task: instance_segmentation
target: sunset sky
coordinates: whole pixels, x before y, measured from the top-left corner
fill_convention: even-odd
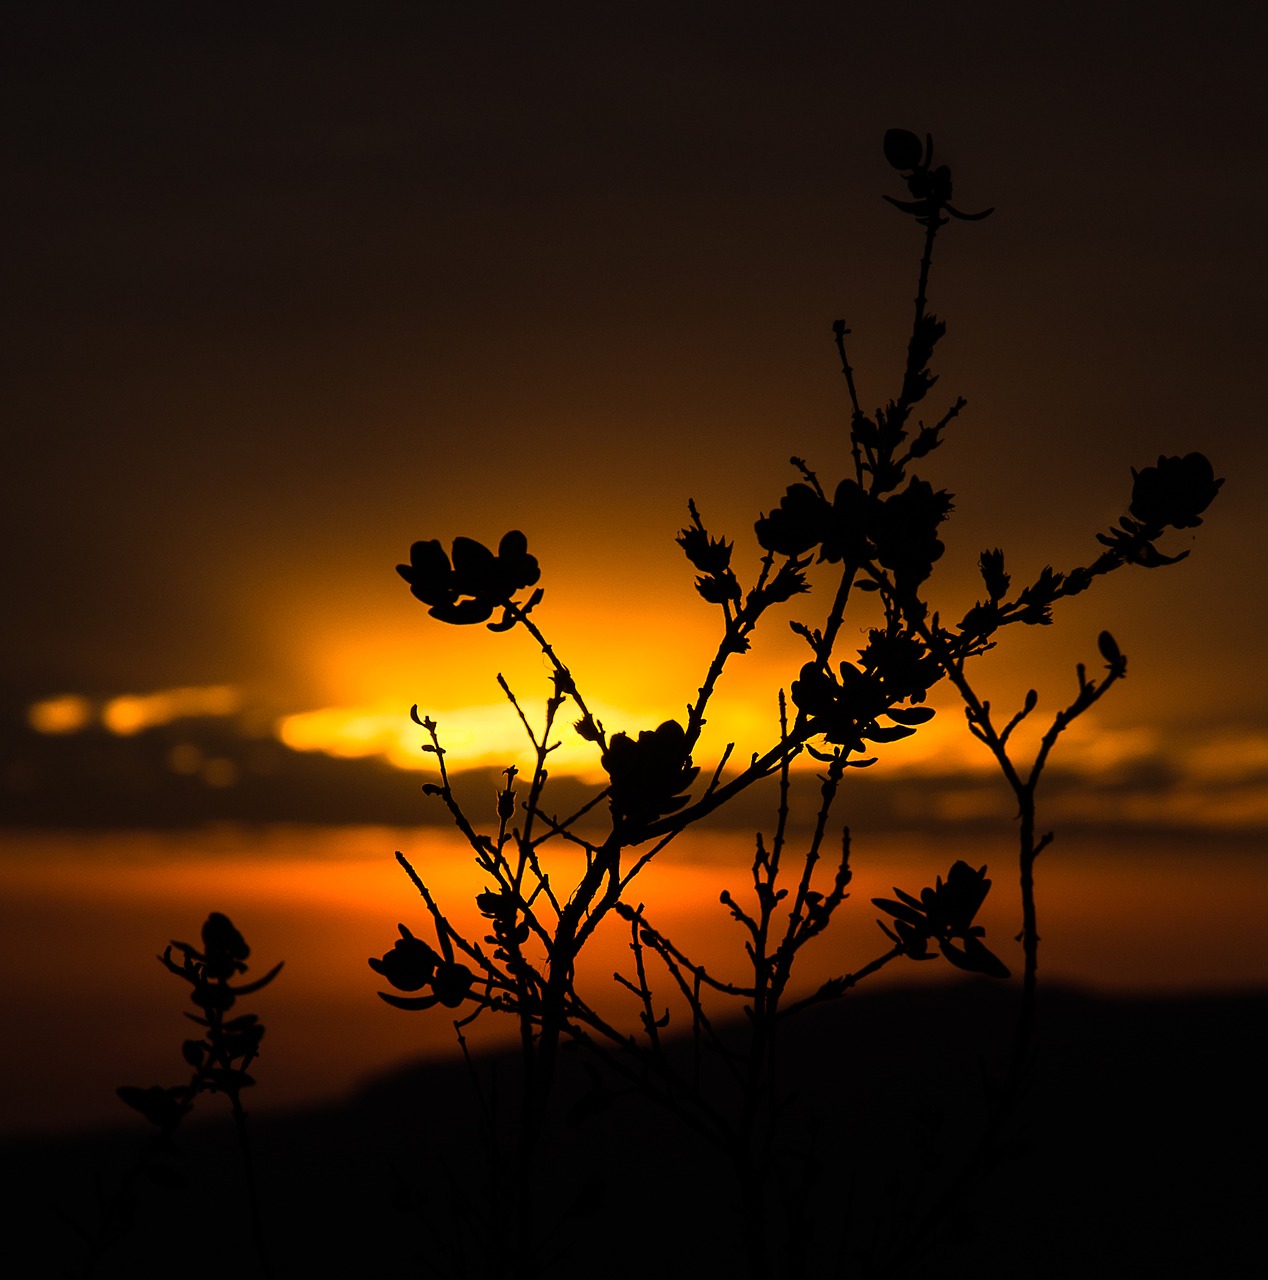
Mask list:
[[[931,406],[964,394],[970,406],[922,473],[957,495],[932,598],[950,614],[972,602],[979,551],[1001,545],[1016,578],[1087,562],[1130,496],[1131,467],[1201,449],[1228,480],[1205,525],[1166,547],[1195,553],[1174,569],[1124,571],[982,668],[986,690],[1006,706],[1033,684],[1055,710],[1107,626],[1130,657],[1129,679],[1069,750],[1088,770],[1168,764],[1171,814],[1238,828],[1268,823],[1268,692],[1261,671],[1264,619],[1262,334],[1266,16],[1252,6],[1078,2],[1020,8],[1011,4],[414,4],[221,6],[42,4],[8,15],[6,40],[6,659],[0,681],[7,736],[102,722],[119,733],[183,713],[221,716],[299,747],[417,758],[410,703],[452,726],[456,762],[504,762],[516,730],[493,681],[501,669],[530,703],[546,686],[528,638],[433,623],[393,571],[415,539],[525,532],[543,567],[540,622],[612,729],[650,727],[693,697],[717,633],[674,538],[694,497],[713,531],[735,538],[742,581],[755,576],[754,517],[778,503],[796,452],[826,476],[844,473],[847,403],[829,326],[845,317],[865,403],[894,395],[920,248],[914,229],[879,197],[902,192],[879,147],[889,126],[932,132],[963,208],[997,207],[988,222],[950,226],[935,258],[931,305],[949,324]],[[780,621],[736,670],[712,742],[760,748],[801,655]],[[939,718],[909,759],[960,768],[974,752],[955,713]],[[561,763],[593,772],[593,751],[570,741]],[[11,745],[4,775],[14,793],[30,780]],[[813,622],[817,596],[783,611]]]
[[[747,587],[759,566],[753,520],[778,505],[799,454],[831,485],[848,470],[848,402],[831,331],[844,318],[865,407],[897,395],[920,254],[920,231],[880,198],[904,192],[880,145],[889,127],[932,133],[962,209],[996,208],[986,222],[951,224],[939,240],[929,295],[948,326],[926,415],[970,402],[919,474],[956,495],[929,601],[957,619],[980,592],[978,554],[1000,546],[1015,582],[1089,563],[1131,498],[1132,468],[1202,450],[1226,483],[1200,529],[1171,532],[1162,550],[1193,554],[1170,569],[1127,568],[1060,608],[1052,628],[1011,628],[974,677],[1005,716],[1035,687],[1040,727],[1074,696],[1076,662],[1099,674],[1098,633],[1108,627],[1129,659],[1128,678],[1061,741],[1040,806],[1060,842],[1042,864],[1044,980],[1139,992],[1263,986],[1268,902],[1268,683],[1264,678],[1264,326],[1268,8],[1149,0],[923,3],[444,3],[90,4],[44,0],[0,18],[4,133],[4,663],[0,670],[0,972],[0,1015],[28,1048],[0,1064],[0,1130],[117,1121],[114,1087],[173,1067],[180,996],[153,957],[165,938],[193,936],[207,909],[225,910],[284,976],[260,1001],[270,1027],[264,1107],[327,1097],[408,1054],[452,1048],[449,1023],[388,1009],[365,962],[424,912],[390,853],[409,850],[452,910],[471,912],[472,856],[419,790],[429,766],[409,706],[437,717],[454,769],[529,763],[497,671],[538,715],[548,671],[527,635],[436,623],[394,571],[416,540],[526,533],[546,595],[534,615],[610,731],[649,729],[693,700],[720,631],[675,540],[693,498]],[[915,890],[959,857],[991,865],[990,939],[1017,973],[1014,802],[944,686],[935,719],[853,783],[839,814],[857,833],[854,910],[805,982],[871,959],[879,936],[865,903],[897,882]],[[653,910],[723,968],[740,954],[718,887],[741,884],[769,799],[746,797],[723,830],[670,850],[637,883]],[[822,622],[828,587],[781,607],[724,680],[695,760],[707,777],[728,740],[741,762],[775,738],[777,697],[805,659],[787,621]],[[552,772],[598,781],[597,752],[564,725]],[[606,983],[629,941],[612,933],[592,971]],[[852,657],[872,616],[847,618],[839,656]],[[492,774],[463,779],[490,813]]]

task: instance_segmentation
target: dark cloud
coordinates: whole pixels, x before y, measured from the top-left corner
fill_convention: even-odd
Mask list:
[[[421,791],[433,774],[396,768],[379,755],[348,759],[286,746],[247,710],[243,713],[214,716],[184,715],[124,736],[95,725],[65,735],[47,735],[10,723],[0,733],[0,826],[99,829],[195,829],[211,823],[323,823],[339,825],[451,826],[447,809]],[[1258,763],[1239,769],[1238,736],[1190,741],[1190,748],[1226,750],[1229,763],[1222,773],[1167,758],[1157,750],[1144,749],[1109,768],[1077,757],[1046,771],[1042,793],[1046,818],[1067,832],[1134,833],[1223,832],[1231,838],[1268,829],[1263,734],[1243,728],[1239,745],[1258,753]],[[905,768],[900,751],[850,789],[848,821],[854,832],[986,833],[998,840],[1016,804],[1001,776],[969,767],[951,768],[929,760]],[[778,802],[775,779],[747,790],[703,826],[736,832],[742,846],[772,825]],[[456,793],[467,812],[493,820],[495,795],[505,782],[498,769],[450,767]],[[556,814],[572,813],[592,799],[600,786],[558,773],[551,776],[548,806]],[[793,814],[813,815],[820,784],[812,769],[796,770],[791,792]]]

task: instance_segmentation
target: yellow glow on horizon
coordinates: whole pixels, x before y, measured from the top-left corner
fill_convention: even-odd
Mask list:
[[[325,693],[322,706],[281,718],[276,732],[289,747],[346,756],[383,755],[402,768],[424,768],[435,762],[419,750],[427,737],[407,716],[411,704],[438,722],[448,766],[529,767],[532,751],[520,719],[496,682],[502,673],[534,731],[540,734],[544,701],[551,691],[551,664],[527,633],[490,634],[484,626],[456,627],[436,623],[421,606],[380,625],[345,629],[317,623],[306,633],[305,656],[314,684]],[[611,601],[538,610],[533,616],[575,678],[585,702],[609,732],[639,733],[672,718],[683,723],[719,640],[720,620],[695,596],[670,603],[643,590],[626,613]],[[706,767],[729,741],[735,741],[737,760],[770,745],[777,723],[775,696],[785,667],[766,652],[733,658],[712,703],[698,762]],[[598,751],[572,731],[581,711],[570,699],[561,709],[550,739],[561,744],[550,756],[550,771],[599,780]]]
[[[277,722],[276,737],[295,751],[318,751],[344,759],[377,755],[401,769],[435,769],[435,755],[422,749],[431,738],[394,704],[369,707],[330,707],[287,715]],[[438,725],[438,735],[448,769],[503,768],[513,764],[523,773],[532,769],[533,750],[520,719],[508,703],[467,706],[431,713],[420,706],[420,716],[431,715]],[[559,745],[549,754],[547,767],[552,773],[579,777],[593,783],[604,779],[597,747],[575,733],[576,710],[570,704],[563,709],[552,728],[549,741]],[[617,708],[600,704],[592,708],[604,724],[653,727],[660,722],[654,711]],[[541,708],[525,707],[535,733],[540,731]]]
[[[535,733],[540,733],[545,698],[551,690],[551,664],[524,631],[495,636],[482,627],[448,628],[411,612],[416,627],[358,627],[355,633],[315,632],[306,638],[303,661],[322,665],[322,702],[248,703],[246,690],[231,685],[185,686],[105,698],[67,692],[27,706],[27,721],[37,733],[67,736],[99,725],[124,738],[185,717],[230,720],[219,729],[243,741],[272,735],[290,750],[348,758],[376,758],[401,769],[435,773],[428,735],[408,717],[410,703],[437,722],[448,768],[532,771],[533,751],[518,714],[496,684],[502,671]],[[1228,723],[1179,733],[1153,724],[1108,723],[1096,712],[1069,726],[1051,760],[1055,818],[1096,824],[1201,825],[1217,831],[1244,831],[1268,824],[1268,735],[1255,726]],[[683,724],[715,645],[718,619],[704,605],[678,614],[649,597],[636,630],[620,625],[615,613],[596,608],[539,620],[606,732],[636,734],[673,717]],[[954,689],[944,680],[929,692],[936,716],[909,739],[870,747],[878,778],[925,788],[925,809],[948,821],[973,821],[998,813],[1007,802],[992,754],[965,730],[963,710]],[[777,692],[795,679],[805,648],[774,625],[749,653],[732,658],[710,704],[706,727],[692,757],[705,785],[728,743],[736,744],[723,776],[732,777],[777,741]],[[188,739],[169,747],[165,761],[172,774],[200,778],[207,787],[229,788],[239,781],[242,765],[191,728]],[[598,747],[575,734],[578,707],[569,699],[552,728],[549,773],[603,785]],[[1039,704],[1009,741],[1013,759],[1026,768],[1072,681],[1044,680]],[[993,699],[997,726],[1020,704],[1018,664],[990,657],[983,662],[983,690]],[[865,636],[862,630],[842,635],[841,658],[857,649]],[[805,752],[793,768],[818,773],[824,766]],[[848,775],[864,787],[873,774],[868,771]]]

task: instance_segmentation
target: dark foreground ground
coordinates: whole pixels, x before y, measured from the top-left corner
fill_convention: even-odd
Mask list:
[[[1268,995],[1121,1002],[1053,990],[1043,996],[1041,1057],[1013,1132],[1015,1151],[969,1191],[928,1253],[907,1274],[943,1277],[1261,1277],[1268,1273],[1268,1243],[1264,1231]],[[803,1241],[812,1260],[804,1270],[771,1274],[857,1275],[853,1246],[896,1221],[899,1241],[911,1229],[901,1208],[914,1185],[918,1205],[941,1188],[980,1128],[984,1085],[1006,1041],[1014,994],[995,986],[972,985],[852,997],[790,1023],[781,1066],[788,1096],[783,1187],[811,1184],[778,1209],[777,1252],[786,1263]],[[345,1106],[259,1122],[253,1132],[278,1276],[480,1276],[479,1251],[491,1228],[472,1224],[491,1194],[484,1134],[470,1079],[461,1066],[439,1065],[402,1072],[373,1083]],[[744,1277],[746,1252],[734,1184],[719,1158],[664,1115],[628,1099],[569,1118],[578,1099],[594,1099],[589,1075],[571,1065],[549,1161],[537,1176],[544,1277]],[[235,1138],[226,1127],[208,1126],[179,1137],[186,1189],[142,1188],[134,1228],[96,1273],[114,1278],[259,1276],[239,1204]],[[0,1148],[8,1259],[32,1256],[10,1276],[76,1276],[83,1251],[66,1217],[93,1223],[94,1179],[110,1189],[147,1135],[140,1119],[121,1132]],[[502,1100],[513,1096],[514,1064],[484,1065]],[[495,1130],[512,1127],[509,1102],[496,1102]],[[470,1269],[453,1265],[459,1243]]]

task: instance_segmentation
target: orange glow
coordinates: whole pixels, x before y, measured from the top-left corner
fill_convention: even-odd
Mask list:
[[[305,653],[315,685],[330,694],[326,707],[286,716],[279,722],[278,734],[290,747],[346,756],[381,754],[407,769],[428,764],[418,750],[425,737],[407,716],[410,705],[439,722],[442,742],[452,766],[528,764],[531,749],[518,716],[497,685],[497,674],[502,672],[535,732],[540,731],[543,702],[550,689],[550,664],[526,632],[492,635],[483,626],[451,627],[434,622],[422,607],[407,599],[392,625],[359,624],[355,631],[318,621],[306,633]],[[626,609],[614,600],[594,600],[594,587],[579,583],[575,602],[562,589],[533,615],[609,733],[651,728],[671,717],[684,721],[721,634],[714,612],[690,591],[644,591]],[[771,744],[777,722],[776,691],[794,677],[802,655],[791,646],[759,641],[753,653],[732,659],[713,702],[699,758],[714,758],[733,740],[738,759]],[[578,709],[570,702],[562,710],[551,737],[561,745],[551,756],[551,771],[598,778],[597,751],[571,731]]]
[[[181,994],[153,958],[171,938],[193,939],[208,910],[224,910],[243,931],[261,968],[283,958],[287,968],[257,1003],[269,1032],[253,1107],[265,1110],[330,1097],[363,1078],[413,1056],[454,1052],[452,1024],[444,1015],[403,1014],[375,999],[378,984],[365,961],[392,946],[398,920],[430,938],[428,912],[391,855],[398,847],[411,859],[456,927],[479,934],[483,927],[471,900],[485,882],[464,842],[448,829],[273,827],[265,829],[223,828],[186,833],[36,834],[0,837],[0,891],[12,911],[0,948],[16,973],[24,956],[41,962],[0,996],[0,1016],[21,1006],[26,1044],[0,1125],[64,1128],[117,1117],[113,1088],[120,1080],[149,1078],[155,1071],[154,1043],[179,1034]],[[1061,836],[1038,866],[1044,981],[1113,992],[1175,992],[1257,986],[1263,980],[1261,948],[1268,869],[1254,840],[1194,847],[1191,840]],[[835,929],[807,952],[799,990],[865,963],[885,947],[869,899],[899,886],[915,891],[959,858],[988,866],[994,885],[980,918],[996,951],[1019,972],[1013,834],[1003,827],[985,836],[860,835],[855,842],[852,894]],[[747,901],[752,836],[713,832],[682,837],[638,878],[632,900],[646,902],[649,920],[718,976],[739,979],[744,966],[741,931],[717,900],[722,887]],[[607,1017],[635,1023],[632,998],[610,981],[613,970],[630,973],[629,928],[615,921],[601,929],[584,958],[581,987]],[[939,962],[889,966],[871,986],[952,980],[957,972]],[[482,1047],[514,1035],[511,1023],[485,1016],[467,1033]],[[65,1063],[82,1063],[83,1077],[67,1089]],[[339,1053],[331,1053],[331,1028],[338,1026]],[[569,868],[551,861],[562,884]]]
[[[202,770],[204,763],[203,752],[193,744],[186,743],[173,746],[167,756],[167,766],[172,773],[183,776],[195,776]]]
[[[435,770],[435,756],[421,749],[430,737],[396,706],[381,705],[376,707],[332,707],[284,716],[275,728],[280,741],[295,751],[321,751],[345,759],[378,754],[399,768]],[[485,767],[504,768],[512,764],[523,773],[532,769],[533,751],[520,719],[508,702],[432,712],[420,707],[420,715],[429,714],[436,720],[447,767],[453,770]],[[557,745],[547,760],[549,771],[597,782],[604,778],[597,748],[574,732],[575,709],[560,716],[550,733],[550,742]],[[654,726],[667,716],[655,708],[617,707],[600,702],[588,704],[604,725]],[[535,732],[541,732],[541,708],[529,704],[523,708]]]
[[[379,754],[387,756],[396,763],[408,746],[407,722],[398,710],[366,708],[331,707],[284,716],[276,725],[276,735],[286,746],[299,751],[321,751],[343,758],[354,758]]]
[[[1186,745],[1182,753],[1188,776],[1198,783],[1226,780],[1248,781],[1268,775],[1268,734],[1259,731],[1241,732],[1221,731],[1212,736],[1209,740]],[[1268,807],[1268,788],[1264,795],[1265,806]]]
[[[27,709],[28,724],[38,732],[48,735],[58,735],[76,733],[88,727],[93,718],[93,705],[87,698],[73,694],[65,694],[34,703]]]
[[[207,760],[201,771],[201,776],[206,785],[217,788],[229,787],[236,784],[240,775],[239,767],[235,762],[224,758],[216,757]]]
[[[421,711],[436,715],[461,707],[504,700],[495,680],[500,671],[527,709],[542,700],[549,689],[550,665],[526,632],[492,635],[482,626],[452,627],[429,618],[424,607],[407,600],[391,622],[361,617],[355,627],[322,621],[304,630],[304,657],[312,685],[325,691],[327,705],[408,707],[417,702]],[[651,602],[623,611],[593,600],[593,588],[573,603],[545,604],[533,615],[587,698],[630,707],[664,706],[663,715],[682,714],[682,705],[693,696],[719,638],[708,608],[688,597],[677,606]]]
[[[419,767],[422,736],[406,715],[411,704],[438,721],[453,766],[525,764],[529,757],[523,728],[496,685],[501,671],[535,727],[550,686],[550,664],[522,630],[494,636],[482,626],[456,627],[438,623],[394,584],[359,617],[345,609],[325,607],[301,625],[306,681],[325,695],[320,708],[283,719],[280,734],[291,747],[348,756],[380,753],[401,767]],[[567,544],[544,556],[546,597],[534,617],[610,732],[648,729],[668,718],[683,720],[712,659],[721,631],[717,609],[699,600],[670,533],[663,530],[652,547],[651,566],[628,564],[637,579],[615,578],[612,563],[595,568],[596,548]],[[712,700],[696,763],[707,770],[730,742],[736,764],[768,748],[777,736],[777,691],[789,688],[808,652],[787,625],[790,618],[814,623],[825,583],[818,580],[815,591],[771,612],[756,635],[751,652],[731,658]],[[990,700],[1002,725],[1035,685],[1039,708],[1013,735],[1020,758],[1032,752],[1057,711],[1075,695],[1077,662],[1097,678],[1100,610],[1079,599],[1071,602],[1074,626],[1016,629],[970,673],[981,696]],[[1101,778],[1141,760],[1175,757],[1179,745],[1154,728],[1137,727],[1155,711],[1135,667],[1124,689],[1065,734],[1053,761],[1063,768]],[[966,732],[959,697],[945,681],[931,690],[930,703],[940,714],[913,738],[875,752],[889,769],[919,773],[990,773],[996,768],[987,751]],[[561,715],[553,770],[598,779],[596,753],[570,732],[577,711],[569,704]],[[938,602],[954,616],[981,592],[976,571],[953,563]],[[850,660],[864,644],[874,602],[860,596],[841,634],[836,661]],[[624,576],[627,558],[611,556]]]
[[[1177,734],[1155,726],[1099,724],[1095,715],[1075,721],[1062,736],[1042,788],[1049,820],[1115,827],[1157,826],[1235,832],[1268,825],[1268,736],[1254,726]],[[319,752],[341,758],[378,757],[401,769],[433,771],[436,758],[422,750],[429,736],[413,722],[401,698],[360,705],[333,705],[274,717],[242,710],[242,694],[231,686],[180,688],[107,700],[103,719],[121,737],[183,717],[234,718],[234,730],[243,741],[271,735],[296,752]],[[991,819],[1010,805],[991,754],[967,733],[955,692],[945,681],[932,690],[929,704],[938,714],[912,738],[872,748],[880,762],[873,776],[900,785],[924,785],[925,818],[957,822]],[[478,686],[441,678],[448,669],[442,662],[421,681],[435,700],[419,699],[419,713],[436,719],[447,765],[454,772],[475,768],[531,770],[534,756],[520,718],[507,699],[473,704],[458,699]],[[775,718],[769,692],[789,670],[761,650],[736,660],[722,681],[694,759],[707,777],[728,742],[736,743],[727,775],[773,743]],[[680,688],[689,682],[668,662],[630,683],[629,701],[586,700],[610,733],[653,727],[668,717],[685,718],[685,703],[645,697],[658,676],[674,676]],[[548,771],[600,785],[605,781],[597,748],[574,733],[575,707],[566,704],[553,726]],[[241,764],[198,743],[195,735],[166,749],[165,766],[174,775],[199,778],[211,788],[230,788],[240,780]],[[27,720],[39,733],[72,734],[94,723],[98,704],[83,695],[65,694],[30,705]],[[521,659],[515,690],[534,733],[541,731],[542,701],[549,687],[545,662],[521,637],[512,637],[504,652]],[[1012,737],[1013,757],[1025,764],[1056,708],[1042,697],[1038,709]],[[818,763],[803,755],[793,768],[815,771]]]
[[[392,583],[393,610],[350,619],[347,609],[326,608],[301,624],[306,677],[327,695],[325,704],[280,719],[277,733],[290,747],[348,757],[379,754],[402,768],[428,767],[419,748],[426,738],[407,716],[410,705],[436,720],[452,767],[527,765],[532,757],[522,724],[496,683],[502,672],[536,732],[550,686],[550,664],[525,631],[491,635],[484,626],[455,627],[439,623]],[[672,540],[673,523],[656,544],[664,554],[651,557],[657,576],[627,556],[614,558],[623,576],[615,580],[611,564],[587,567],[600,554],[592,547],[569,544],[548,559],[547,595],[533,616],[608,732],[638,733],[671,718],[684,722],[716,650],[722,631],[719,611],[694,593],[692,573]],[[807,655],[805,644],[787,626],[790,619],[814,620],[813,595],[771,610],[748,653],[731,657],[714,693],[695,762],[708,771],[733,742],[733,767],[768,749],[778,737],[778,691],[790,687]],[[915,738],[876,753],[894,768],[983,771],[994,768],[984,750],[964,732],[962,714],[951,690],[939,689],[932,705],[949,708]],[[556,723],[550,770],[599,781],[598,752],[571,731],[579,712],[569,702]],[[860,612],[843,633],[838,657],[850,658],[865,642],[873,601],[859,598]]]
[[[148,728],[168,723],[184,717],[232,715],[242,704],[241,692],[232,686],[218,685],[214,686],[184,686],[142,695],[122,695],[108,700],[102,711],[102,722],[109,731],[120,736],[130,736]]]

